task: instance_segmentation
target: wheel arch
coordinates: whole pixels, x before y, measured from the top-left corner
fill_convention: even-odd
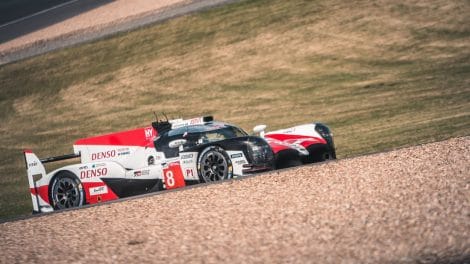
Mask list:
[[[52,207],[56,206],[51,203],[53,203],[52,194],[53,182],[54,184],[55,179],[61,175],[69,175],[73,177],[78,181],[82,188],[83,194],[83,205],[87,204],[86,203],[86,192],[84,187],[83,189],[83,185],[79,177],[74,173],[70,170],[66,169],[60,169],[56,171],[55,171],[49,181],[48,186],[48,197]]]
[[[304,162],[307,163],[312,163],[324,161],[330,159],[336,159],[336,157],[335,150],[330,147],[330,146],[331,145],[318,143],[319,144],[313,144],[305,148],[309,151],[309,155],[304,158]]]
[[[227,152],[227,151],[222,145],[215,143],[213,144],[204,146],[204,147],[198,149],[198,152],[196,162],[196,168],[200,181],[202,181],[202,176],[200,171],[201,165],[201,157],[207,152],[212,150],[216,150],[220,152],[225,158],[227,162],[227,166],[228,172],[227,179],[229,179],[233,177],[233,165],[230,157]]]
[[[294,149],[288,148],[287,148],[277,152],[274,156],[275,164],[276,169],[281,169],[296,166],[302,165],[301,157],[300,156],[298,151]]]

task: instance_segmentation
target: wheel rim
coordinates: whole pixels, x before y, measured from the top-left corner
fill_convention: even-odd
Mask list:
[[[59,178],[53,188],[53,195],[54,203],[58,209],[69,208],[79,206],[80,202],[80,196],[81,194],[77,183],[74,179],[63,177],[65,178]]]
[[[228,168],[226,158],[220,153],[215,151],[211,151],[206,153],[203,158],[201,162],[201,173],[203,177],[206,182],[215,181],[221,180],[225,178],[228,173]]]

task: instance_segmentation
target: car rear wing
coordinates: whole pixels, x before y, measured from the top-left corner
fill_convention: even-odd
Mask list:
[[[46,163],[58,161],[70,159],[76,158],[80,157],[80,154],[76,154],[75,153],[71,154],[68,154],[59,156],[44,158],[45,159],[40,159],[41,163]]]
[[[33,213],[45,212],[46,211],[50,211],[53,209],[49,206],[48,199],[48,190],[38,186],[44,186],[44,184],[39,184],[46,176],[46,172],[45,168],[43,164],[63,160],[76,158],[80,157],[80,154],[70,154],[40,159],[30,150],[24,150],[24,155],[29,185],[33,206]],[[49,210],[45,209],[49,207]]]

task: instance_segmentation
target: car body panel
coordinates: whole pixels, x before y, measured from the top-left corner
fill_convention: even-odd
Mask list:
[[[154,122],[151,126],[80,139],[73,144],[74,155],[69,157],[80,157],[80,163],[65,166],[47,173],[43,163],[64,159],[63,157],[53,157],[40,160],[30,149],[24,152],[30,191],[33,204],[33,213],[54,211],[55,206],[51,198],[51,186],[56,178],[66,172],[74,175],[84,193],[85,204],[93,204],[148,192],[173,189],[200,182],[200,159],[205,152],[214,149],[222,150],[227,157],[228,171],[228,178],[240,177],[251,173],[273,169],[276,161],[283,162],[291,160],[308,161],[301,156],[308,156],[312,145],[328,145],[329,143],[315,128],[316,124],[309,124],[263,133],[263,137],[250,136],[242,130],[226,123],[218,122],[206,117],[185,120],[181,119]],[[204,136],[199,139],[191,139],[192,136]],[[171,143],[179,148],[171,147]]]

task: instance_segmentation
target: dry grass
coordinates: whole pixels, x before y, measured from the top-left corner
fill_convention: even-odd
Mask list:
[[[70,152],[72,142],[80,137],[146,125],[153,119],[152,111],[164,111],[170,115],[187,117],[211,113],[218,119],[235,123],[248,130],[257,123],[266,123],[273,129],[313,121],[323,121],[330,125],[335,133],[339,158],[470,134],[470,18],[470,4],[460,1],[407,1],[399,4],[393,1],[286,1],[246,1],[194,15],[183,17],[127,34],[41,56],[28,60],[0,67],[2,123],[1,151],[2,185],[0,195],[1,216],[27,212],[29,205],[21,155],[21,148],[31,147],[41,156]],[[20,205],[10,206],[15,198]]]

